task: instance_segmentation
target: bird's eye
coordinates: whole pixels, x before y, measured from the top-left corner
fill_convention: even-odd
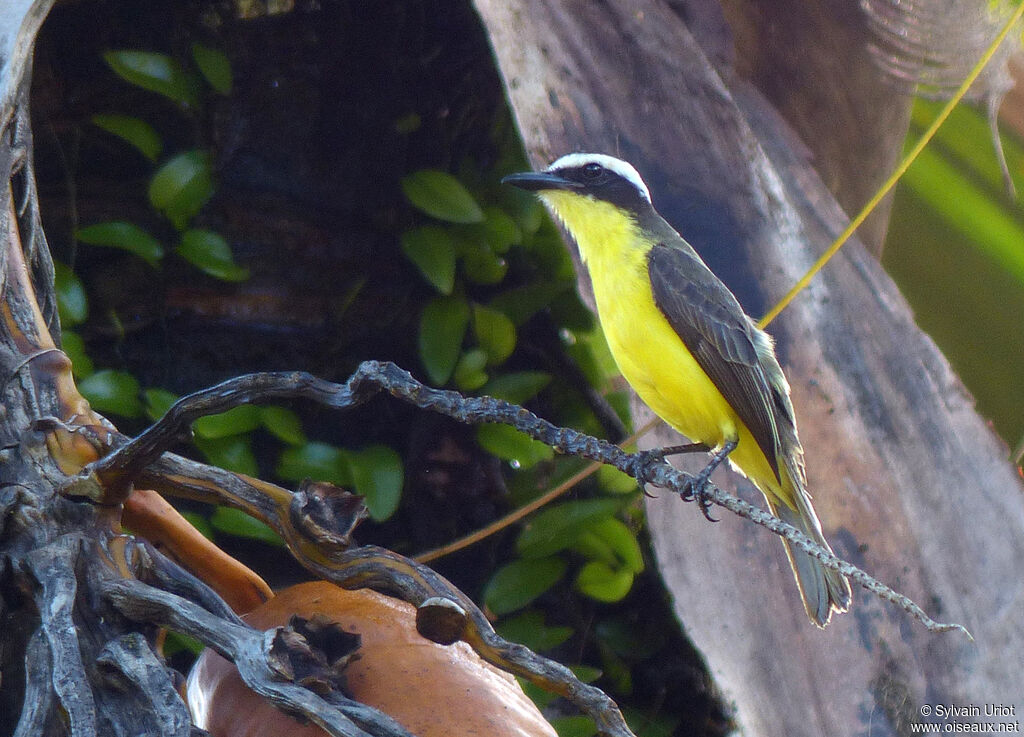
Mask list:
[[[599,164],[591,162],[582,167],[582,173],[585,179],[593,181],[601,176],[605,169]]]

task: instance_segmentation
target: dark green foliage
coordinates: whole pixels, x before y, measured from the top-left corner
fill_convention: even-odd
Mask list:
[[[611,435],[587,394],[602,396],[628,421],[624,396],[611,391],[616,369],[595,321],[576,295],[575,272],[559,233],[535,198],[499,185],[501,175],[527,167],[471,8],[457,3],[441,12],[425,4],[389,2],[303,11],[249,25],[228,20],[217,37],[178,24],[174,44],[130,30],[106,48],[155,49],[110,59],[97,71],[150,107],[119,103],[113,94],[83,114],[85,140],[125,169],[121,206],[82,210],[78,253],[62,254],[81,276],[63,269],[62,309],[77,332],[64,334],[78,377],[127,433],[164,413],[179,395],[247,371],[302,369],[333,379],[367,358],[392,359],[433,384],[521,403],[550,420],[603,436]],[[358,539],[411,554],[466,534],[555,487],[583,467],[507,426],[463,427],[378,400],[344,419],[303,405],[246,407],[196,422],[194,442],[179,449],[216,464],[294,487],[305,478],[334,482],[366,496],[372,519],[357,532]],[[661,631],[668,663],[689,658],[655,578],[645,566],[641,502],[634,482],[606,468],[555,503],[469,550],[438,561],[437,568],[498,615],[497,629],[580,669],[634,708],[632,719],[662,727],[702,672],[696,666],[670,684],[648,648],[623,656],[594,633],[619,613],[635,627]],[[186,506],[187,515],[207,534],[279,585],[297,577],[270,530],[233,510]],[[592,726],[570,719],[559,730],[582,734]],[[135,383],[112,381],[107,367],[135,377]]]

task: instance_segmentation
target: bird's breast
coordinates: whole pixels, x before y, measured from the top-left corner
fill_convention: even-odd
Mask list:
[[[632,253],[622,254],[615,265],[600,257],[588,260],[600,320],[612,354],[622,374],[646,404],[665,421],[692,440],[715,446],[736,435],[738,423],[735,413],[655,304],[647,271],[646,251],[636,250]]]

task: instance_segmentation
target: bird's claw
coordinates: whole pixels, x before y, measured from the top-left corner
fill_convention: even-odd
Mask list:
[[[658,462],[667,463],[665,449],[658,448],[635,452],[632,463],[631,474],[637,481],[641,489],[646,496],[653,497],[646,489],[647,484],[653,483],[651,478],[653,469]]]
[[[708,478],[702,474],[696,477],[689,479],[684,490],[681,494],[681,500],[688,502],[696,502],[701,512],[706,519],[711,522],[718,522],[719,518],[714,518],[710,513],[712,502],[709,494],[707,490],[707,486],[709,482]]]
[[[641,488],[647,496],[653,496],[646,491],[646,485],[651,482],[650,473],[654,463],[661,462],[667,463],[667,456],[699,452],[708,452],[711,448],[703,443],[691,443],[686,445],[667,446],[638,451],[634,455],[631,474],[636,478]]]
[[[708,491],[709,480],[713,472],[721,463],[737,446],[737,440],[729,440],[718,450],[713,455],[707,466],[696,477],[689,477],[680,495],[683,501],[696,501],[703,515],[708,521],[715,522],[720,520],[711,516],[710,511],[712,503],[711,495]],[[686,445],[656,448],[636,452],[633,456],[630,471],[646,495],[651,496],[646,490],[646,485],[651,482],[651,476],[658,462],[667,463],[666,456],[696,452],[706,452],[711,449],[704,443],[693,443]]]

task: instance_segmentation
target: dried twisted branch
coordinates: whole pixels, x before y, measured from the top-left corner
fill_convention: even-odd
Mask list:
[[[98,585],[101,595],[123,616],[133,621],[167,628],[193,637],[234,662],[244,682],[254,691],[287,712],[302,715],[336,737],[413,737],[390,717],[375,709],[345,697],[333,686],[341,680],[341,667],[336,663],[316,663],[311,654],[311,644],[289,628],[279,627],[264,631],[255,630],[240,620],[211,589],[144,543],[120,535],[108,543],[105,552],[123,572],[135,574],[128,576],[103,576]],[[325,685],[325,695],[320,695],[295,682],[296,662],[313,666],[318,672],[313,679]],[[145,577],[160,585],[150,585]]]
[[[222,412],[241,404],[273,398],[308,398],[337,409],[353,408],[383,391],[423,409],[432,410],[469,424],[505,423],[563,453],[591,459],[613,466],[639,480],[668,489],[684,499],[692,499],[695,478],[663,462],[655,455],[642,453],[630,454],[613,444],[549,422],[516,405],[489,397],[465,397],[456,392],[428,387],[416,380],[410,373],[389,362],[368,361],[361,364],[345,384],[334,384],[301,372],[252,374],[232,379],[180,399],[164,417],[134,439],[85,469],[79,480],[92,479],[99,487],[124,489],[126,483],[155,461],[182,436],[192,421],[204,415]],[[794,527],[752,505],[710,484],[703,488],[703,498],[772,531],[885,600],[898,605],[931,631],[959,630],[970,637],[970,633],[960,624],[936,622],[909,598],[897,592],[850,563],[819,546]],[[323,555],[308,548],[287,527],[282,530],[290,545],[294,540],[313,562]],[[240,507],[274,525],[258,507],[258,497],[243,503]],[[273,486],[260,482],[252,482],[266,495]],[[160,480],[145,474],[146,484],[159,485]],[[276,495],[279,505],[285,501],[278,488]]]
[[[282,536],[299,562],[317,576],[348,589],[372,588],[421,607],[437,599],[453,603],[461,621],[453,637],[435,636],[429,622],[417,621],[422,635],[446,645],[460,638],[469,644],[483,659],[568,699],[597,723],[601,734],[611,737],[633,737],[614,701],[598,688],[580,682],[568,668],[498,636],[480,609],[455,586],[431,569],[385,549],[369,545],[350,550],[349,532],[365,512],[353,496],[328,484],[308,484],[293,493],[269,483],[245,477],[166,453],[139,476],[139,483],[168,495],[233,506],[262,520]],[[318,524],[315,520],[326,520],[331,524]]]

